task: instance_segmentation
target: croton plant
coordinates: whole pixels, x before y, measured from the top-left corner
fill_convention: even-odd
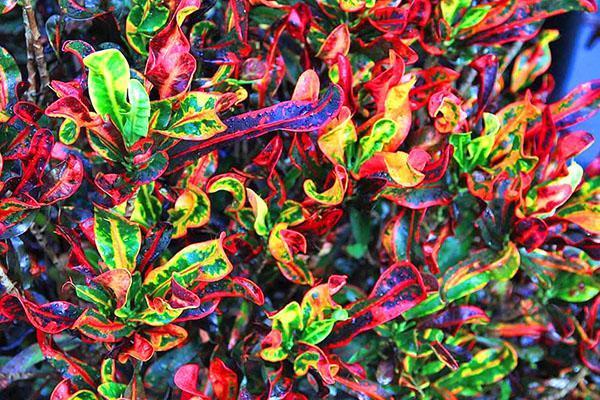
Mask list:
[[[65,400],[172,399],[508,399],[597,399],[600,388],[600,156],[584,167],[574,159],[593,143],[593,135],[576,127],[600,109],[600,79],[575,87],[563,98],[553,96],[550,43],[559,37],[558,30],[545,28],[545,19],[568,12],[596,12],[595,0],[0,0],[0,398]]]

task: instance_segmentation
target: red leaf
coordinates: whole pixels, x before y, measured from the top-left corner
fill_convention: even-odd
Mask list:
[[[413,111],[421,108],[426,105],[431,95],[445,86],[447,86],[458,79],[460,75],[459,73],[449,68],[441,66],[434,66],[426,69],[415,71],[414,74],[418,77],[414,87],[411,89],[410,94],[411,108]]]
[[[20,303],[16,297],[8,294],[4,294],[0,299],[0,323],[10,322],[22,315],[22,307]],[[7,288],[2,288],[3,291]]]
[[[203,301],[232,297],[241,297],[253,302],[258,305],[264,304],[264,296],[260,288],[255,283],[248,279],[240,277],[227,277],[215,282],[203,282],[194,290]]]
[[[74,393],[76,392],[76,388],[73,387],[73,385],[69,379],[64,379],[55,387],[50,396],[50,400],[69,400]]]
[[[364,88],[370,92],[374,99],[377,107],[377,113],[383,113],[385,110],[385,102],[389,89],[397,85],[401,82],[405,67],[404,62],[398,54],[392,50],[389,55],[389,59],[383,61],[378,64],[374,70],[372,79],[364,85]],[[389,65],[388,69],[384,69],[385,64]],[[380,73],[375,75],[376,71]]]
[[[531,251],[541,246],[545,241],[548,234],[548,228],[545,222],[538,218],[530,217],[528,218],[521,219],[514,224],[512,235],[512,239],[517,243],[525,247],[527,251]]]
[[[200,7],[200,1],[188,0],[180,2],[167,26],[151,39],[149,45],[149,53],[145,71],[146,78],[157,87],[161,100],[185,92],[189,87],[196,68],[196,61],[190,52],[190,44],[188,39],[180,28],[181,23],[187,14]]]
[[[154,353],[154,349],[151,343],[146,339],[139,334],[136,333],[133,338],[133,343],[126,347],[121,352],[118,357],[119,362],[124,363],[130,357],[134,358],[140,361],[148,361],[152,357]]]
[[[544,19],[571,11],[584,11],[595,12],[597,8],[593,0],[581,0],[577,2],[565,2],[553,0],[530,0],[521,2],[508,1],[495,5],[483,21],[475,26],[469,33],[468,43],[483,45],[498,45],[518,41],[526,41],[532,38],[539,32]]]
[[[391,32],[397,34],[401,34],[406,27],[408,20],[409,7],[405,4],[401,7],[396,7],[392,6],[375,8],[372,13],[368,18],[368,21],[377,29],[384,33]]]
[[[143,272],[158,258],[167,247],[171,241],[172,227],[169,223],[161,222],[149,230],[145,235],[136,263],[138,269]]]
[[[496,56],[491,54],[486,54],[475,59],[470,65],[478,72],[479,86],[477,100],[478,108],[476,121],[480,119],[490,99],[490,97],[494,89],[499,66],[498,60]]]
[[[186,394],[188,399],[192,396],[198,396],[202,400],[210,400],[210,398],[201,392],[197,388],[197,384],[199,379],[200,373],[200,366],[196,364],[187,364],[180,367],[176,372],[173,379],[176,386]]]
[[[198,307],[185,310],[174,322],[185,322],[185,321],[201,319],[209,315],[214,312],[220,303],[220,299],[211,299],[206,301],[202,301]]]
[[[210,362],[208,374],[213,389],[214,395],[217,400],[233,400],[237,399],[238,389],[238,379],[237,374],[233,371],[219,358],[215,357]]]
[[[40,203],[48,204],[52,204],[56,202],[67,198],[74,194],[80,186],[84,175],[83,164],[76,155],[69,154],[66,160],[62,162],[55,168],[43,175],[41,190],[42,195],[39,200]]]
[[[171,278],[171,297],[169,301],[170,306],[176,309],[185,308],[185,309],[192,308],[197,308],[201,303],[201,299],[193,292],[180,285],[174,278]]]
[[[131,273],[125,269],[115,269],[105,272],[93,279],[93,281],[107,288],[110,288],[116,299],[116,309],[121,308],[127,301],[128,292],[132,282]]]

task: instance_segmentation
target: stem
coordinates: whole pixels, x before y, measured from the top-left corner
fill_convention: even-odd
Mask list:
[[[28,93],[28,97],[32,99],[45,91],[49,83],[49,75],[43,49],[40,32],[38,27],[34,9],[33,10],[32,0],[22,0],[23,18],[25,30],[25,35],[27,46],[27,61],[28,79],[30,86]],[[40,80],[39,92],[37,90],[37,83],[38,72]]]
[[[30,228],[30,231],[34,237],[37,242],[44,251],[53,265],[59,266],[60,262],[58,255],[54,251],[50,246],[44,234],[45,229],[46,230],[47,226],[40,226],[34,222]]]
[[[10,373],[8,374],[4,373],[0,373],[0,390],[4,390],[13,383],[20,380],[27,380],[37,376],[33,373],[27,372],[21,372],[19,373]]]
[[[502,64],[499,69],[499,74],[502,75],[506,69],[514,59],[519,53],[523,45],[523,42],[517,42],[513,43],[513,44],[508,51],[506,55]]]
[[[470,69],[468,75],[460,86],[458,90],[461,95],[465,95],[464,97],[469,97],[467,96],[467,92],[473,85],[473,83],[477,76],[477,71],[473,69]]]
[[[577,385],[585,379],[589,371],[586,367],[582,367],[580,371],[559,391],[553,394],[551,394],[542,398],[544,400],[558,400],[567,398],[569,394],[577,387]]]
[[[0,287],[2,288],[3,294],[18,295],[18,291],[16,287],[12,281],[10,279],[6,273],[3,266],[0,265]]]

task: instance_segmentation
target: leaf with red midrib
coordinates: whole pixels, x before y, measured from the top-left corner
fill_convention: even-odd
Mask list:
[[[52,334],[56,334],[71,328],[81,313],[81,309],[73,304],[63,301],[57,301],[39,305],[21,297],[19,299],[25,311],[27,317],[34,327],[46,333]]]
[[[391,266],[380,276],[371,293],[366,299],[359,300],[345,307],[350,317],[336,324],[331,334],[325,342],[329,348],[341,347],[349,343],[356,335],[396,318],[403,312],[415,306],[426,298],[426,290],[420,274],[416,268],[409,262],[405,261]]]

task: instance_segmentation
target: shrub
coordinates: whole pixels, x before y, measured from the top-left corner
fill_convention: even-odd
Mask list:
[[[598,258],[600,157],[584,169],[573,159],[593,143],[593,135],[575,128],[600,108],[600,80],[583,84],[558,101],[547,101],[554,87],[549,44],[560,32],[542,28],[545,18],[571,11],[596,11],[594,0],[414,0],[400,1],[346,0],[211,0],[54,1],[0,0],[2,47],[0,51],[0,253],[1,392],[3,398],[98,399],[275,399],[595,398],[600,370],[600,339]]]

